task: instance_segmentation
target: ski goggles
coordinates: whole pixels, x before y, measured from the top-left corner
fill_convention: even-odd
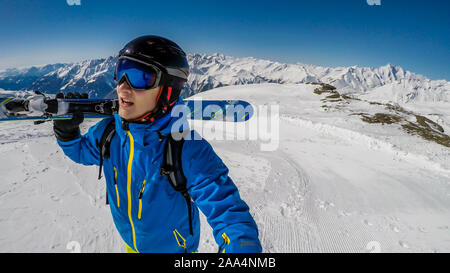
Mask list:
[[[145,90],[152,89],[158,86],[161,80],[162,74],[161,69],[156,66],[139,60],[128,56],[123,56],[118,59],[117,63],[115,68],[114,79],[117,85],[121,84],[125,80],[132,89],[137,90]]]

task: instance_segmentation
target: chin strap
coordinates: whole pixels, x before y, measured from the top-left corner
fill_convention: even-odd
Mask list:
[[[165,86],[161,85],[159,92],[156,99],[156,111],[151,111],[146,113],[142,116],[136,119],[128,121],[130,122],[139,123],[149,123],[153,122],[160,117],[166,114],[176,102],[176,100],[171,103],[170,102],[171,97],[172,93],[172,88],[171,86],[167,87],[167,91],[165,93]]]

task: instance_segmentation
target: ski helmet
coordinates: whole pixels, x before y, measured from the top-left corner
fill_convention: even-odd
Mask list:
[[[157,111],[147,113],[133,121],[142,122],[151,122],[169,111],[179,98],[181,92],[188,78],[189,72],[189,67],[185,52],[175,43],[165,38],[151,35],[139,37],[126,44],[124,48],[120,50],[114,75],[114,79],[118,84],[125,79],[131,87],[135,89],[147,89],[143,86],[133,86],[129,75],[118,73],[118,67],[128,61],[136,63],[140,63],[147,67],[151,67],[152,71],[156,71],[150,84],[146,86],[149,89],[158,86],[160,87],[156,100]]]

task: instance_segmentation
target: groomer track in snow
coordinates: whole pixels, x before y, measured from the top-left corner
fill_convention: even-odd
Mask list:
[[[370,103],[361,99],[342,102],[323,101],[328,95],[314,93],[318,86],[310,84],[256,84],[254,85],[224,87],[201,93],[191,98],[214,99],[238,99],[250,102],[254,108],[254,116],[245,123],[230,123],[239,126],[262,120],[260,106],[279,105],[279,129],[274,150],[264,151],[261,146],[268,143],[267,139],[220,140],[208,139],[230,170],[230,174],[250,208],[259,227],[260,237],[265,252],[367,252],[371,251],[392,252],[450,252],[450,156],[448,147],[403,130],[400,123],[367,123],[357,113],[365,113],[369,116],[388,111],[383,105]],[[79,166],[63,156],[52,133],[51,123],[34,126],[30,121],[20,123],[0,123],[0,154],[8,154],[0,160],[2,179],[0,189],[0,252],[68,252],[68,242],[79,242],[82,252],[124,252],[123,243],[114,228],[108,208],[104,204],[104,181],[96,181],[97,167]],[[415,113],[425,116],[440,124],[447,135],[449,108],[421,104]],[[206,219],[202,217],[202,231],[199,252],[218,252]],[[195,130],[209,129],[216,124],[216,133],[223,131],[223,135],[246,134],[241,131],[236,133],[214,121],[189,121],[201,125]],[[96,122],[91,120],[82,125],[83,132]],[[415,104],[409,104],[407,110],[415,112]]]

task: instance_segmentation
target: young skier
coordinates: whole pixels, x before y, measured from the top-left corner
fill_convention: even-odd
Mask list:
[[[169,134],[180,130],[175,124],[183,124],[183,131],[187,130],[187,120],[171,116],[172,107],[183,103],[179,96],[189,75],[189,68],[186,56],[182,49],[172,41],[158,36],[142,36],[130,42],[120,51],[115,70],[114,78],[117,84],[117,93],[119,101],[119,112],[112,118],[104,119],[91,128],[84,136],[80,134],[79,126],[84,120],[83,114],[75,114],[71,120],[54,121],[54,130],[58,143],[68,157],[79,164],[103,166],[110,209],[116,227],[126,245],[127,252],[197,252],[200,235],[200,224],[198,208],[202,210],[213,230],[214,237],[221,253],[262,252],[258,235],[258,230],[246,204],[240,197],[236,186],[228,175],[228,169],[214,151],[210,144],[195,131],[189,131],[190,138],[185,138],[181,153],[181,170],[185,178],[187,191],[180,195],[171,184],[160,168],[164,165],[165,147]],[[110,141],[109,156],[105,158],[101,152],[102,137],[109,123],[113,123],[115,133]]]

